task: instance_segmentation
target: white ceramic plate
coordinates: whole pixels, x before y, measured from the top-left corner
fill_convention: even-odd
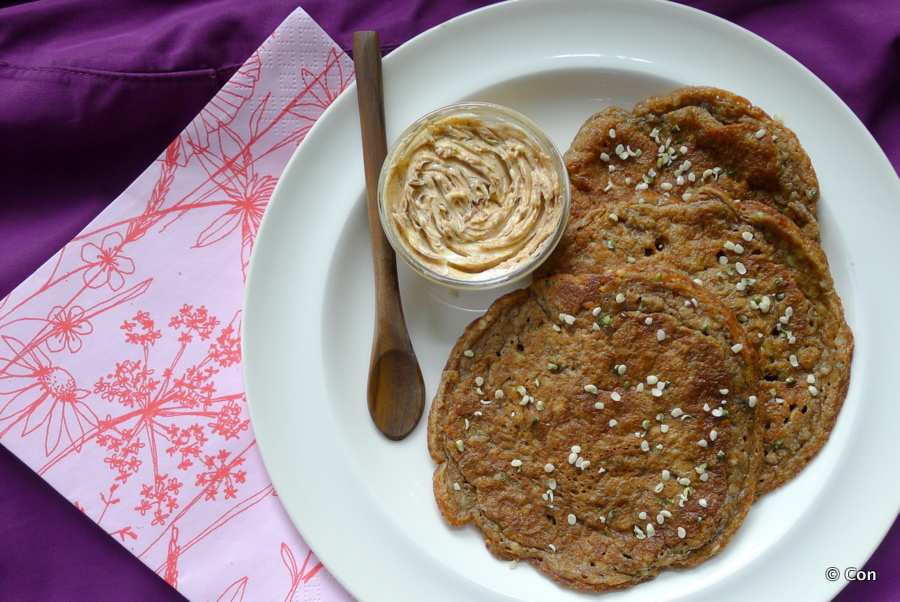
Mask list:
[[[388,55],[384,67],[389,142],[416,118],[437,107],[466,99],[503,103],[532,117],[564,150],[587,116],[614,102],[623,106],[683,84],[719,86],[745,96],[770,113],[782,113],[808,151],[820,178],[823,240],[857,345],[850,392],[838,424],[823,452],[796,480],[758,503],[724,553],[691,570],[666,572],[652,582],[604,596],[604,600],[830,599],[846,582],[826,580],[827,568],[861,567],[897,516],[900,494],[892,445],[900,412],[891,378],[900,362],[900,321],[891,318],[900,272],[890,250],[900,226],[900,183],[884,155],[852,113],[824,84],[780,50],[735,25],[679,5],[649,0],[520,0],[479,10],[432,29]],[[488,554],[475,528],[450,529],[440,517],[430,489],[433,466],[426,449],[425,421],[402,443],[389,442],[373,428],[365,405],[366,378],[374,316],[374,294],[364,202],[364,181],[355,87],[349,88],[321,117],[291,160],[268,206],[253,254],[246,295],[243,336],[245,375],[252,419],[265,463],[286,509],[308,543],[334,575],[355,596],[363,601],[574,600],[594,597],[562,589],[524,564],[513,570]],[[467,323],[498,294],[456,297],[429,285],[401,266],[403,304],[431,398],[450,348]]]

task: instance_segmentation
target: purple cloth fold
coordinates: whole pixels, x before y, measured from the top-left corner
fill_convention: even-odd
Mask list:
[[[155,159],[259,45],[296,6],[301,6],[348,52],[353,30],[378,29],[386,52],[440,22],[488,4],[491,0],[394,0],[390,2],[365,0],[184,0],[37,0],[18,4],[0,3],[0,298],[7,294],[75,235]],[[848,104],[879,142],[896,170],[900,170],[900,3],[895,0],[685,0],[681,3],[724,17],[774,43],[812,70]],[[184,599],[4,449],[0,447],[0,600],[179,600]],[[850,583],[836,599],[885,601],[900,599],[900,521],[864,567],[877,572],[877,581]]]

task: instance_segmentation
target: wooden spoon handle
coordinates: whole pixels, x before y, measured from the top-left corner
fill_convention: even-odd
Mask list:
[[[372,242],[376,284],[376,294],[380,296],[377,302],[396,303],[394,298],[385,298],[384,290],[398,290],[395,252],[387,239],[380,222],[377,197],[378,180],[387,151],[384,112],[381,55],[379,37],[376,31],[360,31],[353,34],[353,48],[364,153],[364,161],[369,229]]]

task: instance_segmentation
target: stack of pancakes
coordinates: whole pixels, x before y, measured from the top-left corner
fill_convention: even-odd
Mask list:
[[[742,522],[753,501],[792,479],[824,446],[847,392],[853,341],[821,247],[816,212],[818,184],[811,164],[793,132],[744,99],[720,89],[689,87],[637,104],[631,112],[611,107],[588,119],[565,155],[573,190],[571,213],[564,239],[529,287],[504,296],[466,330],[448,360],[429,418],[429,449],[437,465],[433,487],[442,514],[452,526],[472,522],[482,531],[490,552],[502,559],[527,561],[562,585],[596,591],[628,587],[657,575],[664,567],[692,567],[721,550]]]

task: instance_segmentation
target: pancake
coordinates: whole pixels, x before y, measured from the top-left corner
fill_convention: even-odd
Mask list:
[[[713,183],[733,198],[754,200],[766,204],[795,222],[808,237],[819,240],[819,228],[815,213],[820,187],[810,160],[794,133],[744,98],[723,90],[707,87],[684,87],[666,95],[652,98],[638,104],[630,111],[616,107],[606,109],[589,118],[580,129],[565,157],[573,189],[581,193],[572,203],[571,215],[576,218],[589,209],[596,199],[614,196],[641,188],[669,192],[676,197],[689,199],[698,186]]]
[[[472,522],[481,532],[490,552],[500,559],[528,562],[561,585],[591,591],[626,588],[656,576],[664,567],[684,568],[696,565],[723,549],[741,523],[754,499],[760,459],[760,425],[749,401],[759,380],[753,348],[733,313],[708,291],[680,273],[664,268],[649,270],[622,268],[602,274],[553,276],[502,297],[466,329],[450,355],[429,414],[427,444],[437,466],[432,483],[441,515],[454,527]]]
[[[852,333],[845,319],[842,304],[833,284],[825,254],[817,243],[804,238],[793,222],[763,206],[748,204],[741,206],[746,223],[754,225],[760,233],[753,244],[744,246],[759,253],[750,261],[745,261],[748,277],[754,281],[754,294],[748,295],[745,328],[756,344],[764,381],[759,387],[764,421],[764,465],[758,490],[760,496],[786,483],[800,472],[819,452],[828,440],[849,389],[854,342]],[[768,297],[771,301],[769,312],[755,311],[750,301]],[[769,257],[783,270],[779,277],[770,267]]]
[[[756,351],[761,378],[759,400],[764,428],[763,441],[764,465],[760,473],[759,496],[773,490],[799,473],[825,444],[847,393],[854,339],[845,321],[841,302],[835,291],[824,251],[791,221],[768,206],[754,201],[735,202],[716,187],[701,187],[689,203],[654,191],[633,191],[597,205],[569,225],[569,232],[548,263],[541,267],[542,273],[593,273],[626,266],[661,266],[681,271],[712,292],[737,315]]]

